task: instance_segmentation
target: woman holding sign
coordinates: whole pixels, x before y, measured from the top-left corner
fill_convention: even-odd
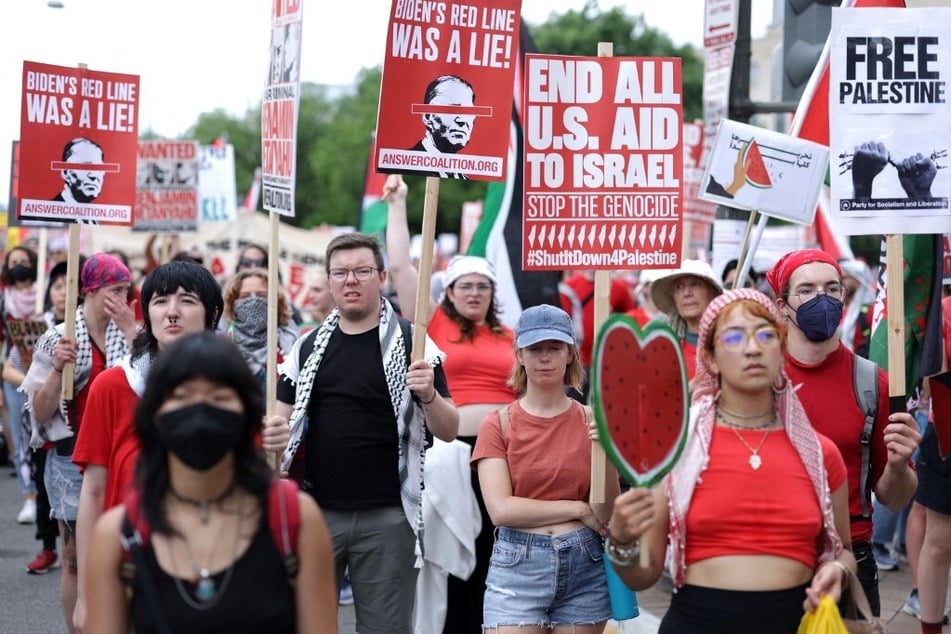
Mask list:
[[[483,496],[493,523],[497,528],[486,583],[483,617],[483,631],[531,633],[554,632],[600,634],[611,614],[602,556],[602,537],[612,503],[590,504],[589,499],[591,484],[591,437],[595,432],[589,411],[565,394],[565,386],[581,387],[583,370],[571,320],[562,309],[541,304],[524,311],[515,329],[516,358],[510,382],[521,398],[486,416],[481,425],[471,463],[479,472]],[[613,467],[605,469],[605,499],[613,500],[619,491],[619,480]]]
[[[796,632],[804,610],[813,610],[825,593],[838,600],[856,564],[850,549],[845,466],[837,449],[828,439],[814,432],[782,368],[785,326],[774,304],[760,292],[746,288],[729,291],[711,301],[704,313],[699,327],[698,356],[690,429],[683,455],[663,484],[653,490],[635,487],[616,498],[605,552],[626,584],[636,590],[648,588],[660,578],[668,542],[672,545],[670,569],[676,591],[661,626],[661,633],[698,632]],[[638,566],[639,547],[648,549],[648,566]]]

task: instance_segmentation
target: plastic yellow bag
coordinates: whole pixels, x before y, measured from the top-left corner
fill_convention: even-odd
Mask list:
[[[838,606],[830,595],[826,595],[821,598],[819,606],[814,612],[804,614],[796,634],[849,634],[839,613]]]

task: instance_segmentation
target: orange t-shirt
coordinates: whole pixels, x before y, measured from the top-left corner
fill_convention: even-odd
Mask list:
[[[582,406],[574,401],[565,413],[549,418],[537,417],[526,412],[516,400],[509,407],[509,419],[504,438],[501,431],[498,411],[490,412],[481,423],[470,464],[474,469],[482,458],[502,458],[507,461],[514,496],[540,500],[587,500],[590,488],[590,466],[591,444],[588,434],[588,426]]]
[[[686,539],[685,560],[687,565],[713,557],[732,555],[771,555],[793,559],[811,567],[816,566],[823,529],[821,510],[811,481],[799,455],[784,432],[774,429],[763,442],[765,431],[737,430],[754,450],[764,442],[758,453],[762,460],[761,467],[755,471],[748,464],[751,453],[730,428],[716,425],[712,438],[708,468],[702,472],[693,494],[686,519]],[[837,447],[825,436],[817,434],[821,444],[830,491],[837,490],[846,480],[845,466]]]
[[[474,340],[461,342],[459,328],[439,306],[434,313],[426,333],[442,351],[446,353],[446,358],[442,364],[454,404],[458,406],[476,403],[510,403],[517,396],[513,389],[506,384],[514,363],[514,332],[506,326],[503,334],[495,335],[487,325],[477,326]]]

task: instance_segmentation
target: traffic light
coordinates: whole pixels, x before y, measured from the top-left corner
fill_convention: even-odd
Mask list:
[[[817,63],[829,34],[831,25],[831,8],[840,4],[838,0],[784,0],[782,101],[798,101]]]

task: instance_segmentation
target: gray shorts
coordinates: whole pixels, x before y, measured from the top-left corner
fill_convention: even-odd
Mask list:
[[[353,511],[337,511],[321,509],[333,542],[338,590],[342,581],[345,569],[349,567],[349,575],[353,590],[356,630],[362,634],[412,634],[416,583],[418,570],[415,566],[416,556],[415,552],[416,538],[401,507],[386,507],[378,509]]]
[[[82,478],[78,466],[72,463],[71,456],[62,456],[53,448],[48,453],[45,469],[44,477],[49,499],[52,518],[69,521],[75,521],[77,517]]]

